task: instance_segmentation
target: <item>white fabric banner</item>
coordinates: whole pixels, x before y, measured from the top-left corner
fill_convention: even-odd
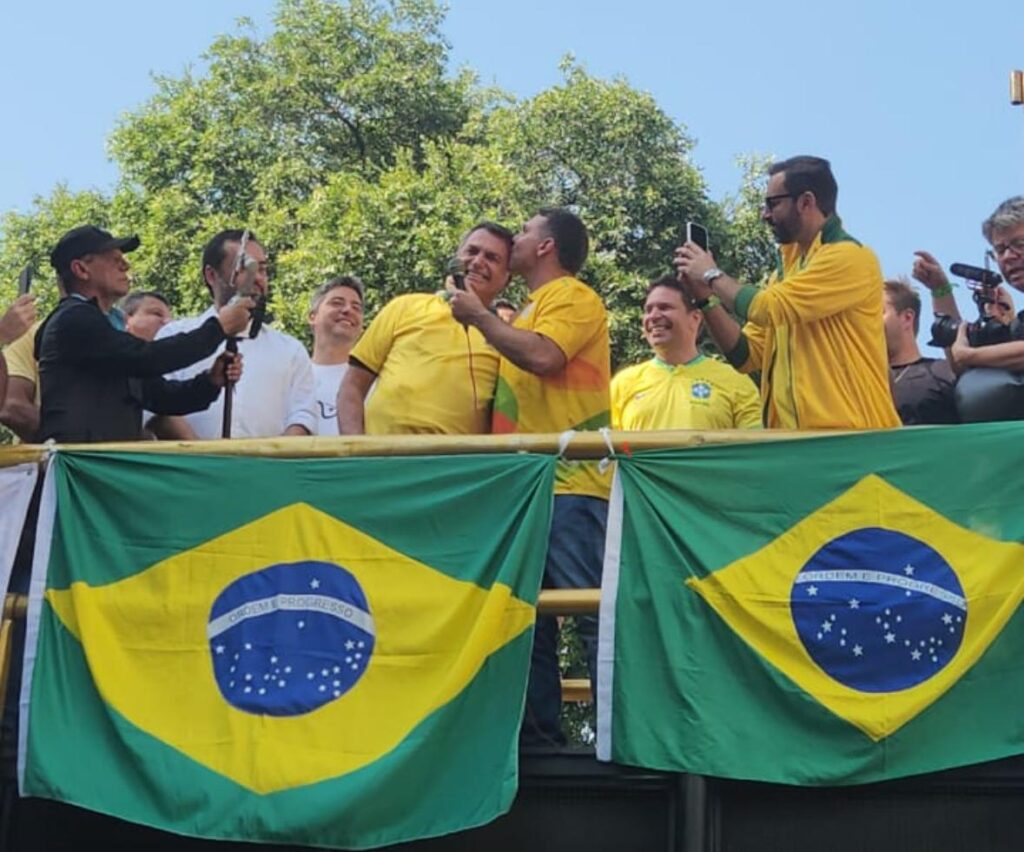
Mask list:
[[[8,588],[10,575],[28,508],[39,471],[38,463],[27,463],[0,469],[0,591],[5,593]]]

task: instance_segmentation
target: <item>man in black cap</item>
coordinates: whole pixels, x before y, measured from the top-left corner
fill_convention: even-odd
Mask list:
[[[239,334],[248,324],[254,302],[243,298],[221,308],[218,314],[193,331],[149,343],[123,331],[123,319],[113,306],[130,288],[126,254],[139,247],[139,237],[117,238],[95,226],[80,226],[63,235],[49,258],[67,293],[37,333],[35,353],[39,363],[41,392],[40,426],[37,437],[39,441],[83,442],[137,440],[142,437],[142,409],[165,414],[184,414],[204,409],[217,397],[227,378],[235,382],[240,374],[241,362],[225,352],[209,370],[184,383],[164,380],[161,374],[190,365],[210,355],[226,337]]]

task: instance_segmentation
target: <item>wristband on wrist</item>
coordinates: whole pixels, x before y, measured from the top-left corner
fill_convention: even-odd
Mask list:
[[[951,295],[953,291],[953,285],[948,282],[946,284],[932,289],[932,297],[941,297]]]
[[[701,310],[703,312],[707,312],[717,306],[721,305],[721,300],[717,295],[712,293],[705,298],[694,302],[694,306]]]

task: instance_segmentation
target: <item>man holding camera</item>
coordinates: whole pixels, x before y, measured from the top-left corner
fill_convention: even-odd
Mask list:
[[[716,341],[728,360],[743,373],[760,372],[764,425],[769,428],[798,429],[868,429],[900,426],[890,393],[882,319],[882,275],[876,255],[844,231],[836,212],[837,185],[827,160],[802,155],[771,165],[762,218],[771,227],[780,247],[780,259],[765,288],[743,285],[716,267],[713,257],[691,241],[676,250],[675,264]],[[746,323],[741,328],[729,310]]]
[[[1024,331],[1017,321],[1011,322],[1007,341],[985,345],[976,339],[971,343],[968,323],[963,322],[953,300],[951,286],[937,261],[925,252],[919,252],[914,267],[914,276],[932,291],[934,309],[959,322],[955,339],[947,352],[953,370],[960,375],[956,390],[957,405],[962,422],[981,422],[1024,419]],[[1003,202],[982,225],[982,233],[991,246],[989,255],[998,265],[1004,279],[1011,287],[1024,292],[1024,196],[1015,196]],[[980,301],[983,307],[997,298],[998,288],[992,287],[989,293],[982,293]]]
[[[338,419],[340,434],[479,434],[488,432],[498,370],[498,354],[477,329],[453,317],[453,300],[464,291],[452,289],[436,293],[409,293],[395,297],[378,313],[349,356],[349,369],[344,375],[338,397]],[[490,317],[488,306],[509,281],[509,260],[512,243],[511,231],[496,223],[485,221],[472,227],[460,244],[455,257],[465,269],[465,289]]]
[[[210,369],[185,382],[165,381],[160,374],[194,363],[212,353],[226,336],[238,333],[248,322],[253,303],[248,298],[222,309],[193,331],[150,343],[123,331],[121,313],[112,311],[116,302],[129,291],[129,267],[125,254],[138,248],[139,237],[116,238],[95,226],[82,226],[65,233],[51,254],[51,262],[68,294],[44,321],[35,338],[35,353],[39,366],[41,397],[38,441],[83,442],[137,440],[142,437],[142,409],[170,414],[185,413],[206,408],[219,394],[226,381],[238,378],[241,365],[236,357],[224,356],[211,363]]]
[[[253,338],[253,326],[238,341],[238,350],[246,360],[246,375],[232,390],[231,438],[246,438],[317,434],[317,423],[312,364],[304,346],[292,336],[260,323]],[[260,299],[266,299],[268,288],[268,267],[266,251],[253,234],[237,228],[217,233],[203,249],[201,274],[214,302],[201,316],[176,320],[161,327],[156,340],[199,327],[224,306],[240,295],[239,286],[244,282],[243,291]],[[219,400],[207,409],[184,418],[158,418],[150,423],[154,433],[164,438],[209,440],[222,437],[224,402]],[[212,354],[208,359],[172,374],[172,378],[185,379],[206,368],[213,359]]]

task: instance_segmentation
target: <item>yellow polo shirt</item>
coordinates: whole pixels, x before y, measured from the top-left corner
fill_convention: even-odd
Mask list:
[[[626,368],[616,374],[611,383],[611,407],[613,428],[625,430],[692,429],[708,430],[741,428],[754,429],[761,428],[761,405],[757,388],[751,380],[725,364],[702,355],[685,364],[671,365],[656,357],[646,362]]]
[[[498,354],[475,328],[466,328],[452,317],[449,303],[439,294],[409,294],[396,297],[381,310],[350,353],[350,362],[357,362],[377,375],[376,387],[370,392],[365,405],[365,434],[473,434],[489,432],[490,414],[498,372]]]
[[[561,433],[567,430],[593,430],[609,425],[610,346],[606,311],[598,295],[580,280],[567,276],[550,281],[531,293],[526,304],[514,320],[514,327],[541,334],[556,344],[568,360],[565,369],[556,375],[541,377],[521,369],[507,359],[501,359],[492,425],[494,433]],[[571,494],[608,498],[612,471],[598,472],[597,462],[563,461],[556,468],[555,494]]]

